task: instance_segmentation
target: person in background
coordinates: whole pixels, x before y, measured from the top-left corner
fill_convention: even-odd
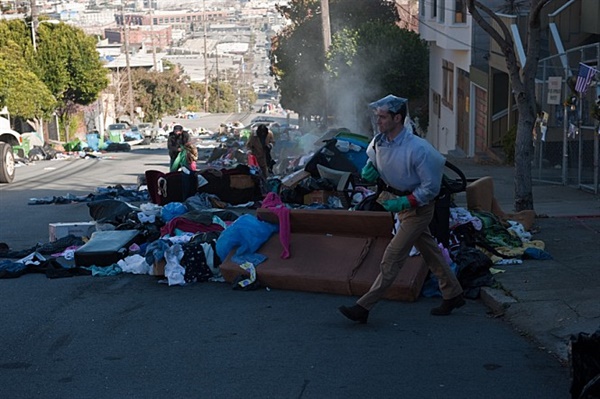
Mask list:
[[[274,138],[273,133],[269,131],[268,127],[261,123],[257,128],[255,133],[252,134],[248,140],[247,147],[250,153],[255,156],[264,177],[268,177],[274,163],[271,157],[271,150],[275,141]]]
[[[385,188],[378,200],[387,211],[395,213],[400,222],[399,228],[386,248],[380,264],[380,272],[368,292],[358,299],[355,305],[350,307],[342,306],[338,310],[348,319],[362,323],[367,323],[369,312],[382,297],[393,282],[406,261],[413,246],[421,253],[429,269],[438,280],[443,299],[442,304],[438,307],[431,309],[431,315],[448,315],[455,309],[464,305],[463,290],[459,282],[447,263],[428,227],[433,218],[435,207],[435,199],[440,190],[445,162],[445,158],[428,142],[414,134],[409,122],[407,100],[393,95],[389,95],[368,105],[373,111],[379,133],[373,139],[367,149],[369,159],[361,173],[362,178],[368,182],[383,181]]]
[[[182,146],[181,150],[176,158],[171,165],[170,169],[171,173],[180,169],[186,174],[188,174],[191,172],[197,172],[198,170],[196,162],[198,158],[198,151],[196,146],[189,142]]]
[[[182,151],[183,146],[190,142],[190,136],[188,132],[183,130],[183,127],[180,125],[174,125],[173,130],[169,133],[167,145],[168,150],[170,159],[169,167],[171,168],[180,151]]]

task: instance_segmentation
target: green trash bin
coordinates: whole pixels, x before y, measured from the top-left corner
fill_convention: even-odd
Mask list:
[[[30,139],[27,137],[22,137],[20,145],[13,146],[13,152],[19,157],[23,158],[27,158],[30,150]]]

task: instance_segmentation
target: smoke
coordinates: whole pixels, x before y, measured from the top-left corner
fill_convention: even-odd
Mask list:
[[[367,65],[362,65],[358,56],[354,61],[351,68],[350,73],[341,74],[330,82],[331,89],[329,98],[330,114],[336,115],[336,121],[333,121],[337,127],[343,127],[355,133],[367,136],[372,136],[372,129],[370,123],[370,112],[367,107],[369,103],[377,99],[376,96],[381,94],[381,88],[376,85],[370,77],[371,72]]]

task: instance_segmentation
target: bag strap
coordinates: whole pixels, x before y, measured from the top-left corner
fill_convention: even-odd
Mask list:
[[[453,194],[465,191],[467,184],[467,180],[463,172],[457,166],[446,160],[444,166],[457,174],[459,178],[453,179],[449,178],[445,173],[442,176],[442,180],[439,193],[434,199],[438,200],[447,196]]]

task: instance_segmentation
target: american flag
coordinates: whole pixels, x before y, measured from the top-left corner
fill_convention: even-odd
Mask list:
[[[579,70],[575,86],[575,90],[580,93],[585,93],[589,85],[594,77],[597,70],[593,68],[582,63],[579,63]]]

